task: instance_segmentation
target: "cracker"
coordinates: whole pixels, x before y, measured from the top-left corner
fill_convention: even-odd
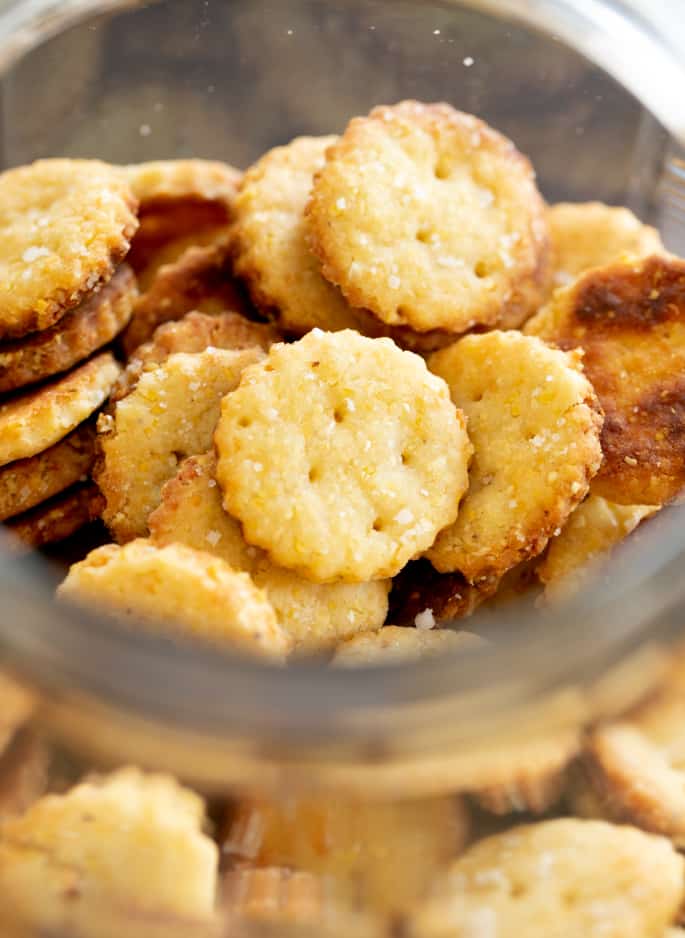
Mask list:
[[[323,884],[320,878],[312,874],[283,868],[269,867],[256,869],[238,869],[227,873],[223,880],[223,892],[224,904],[229,916],[250,921],[272,922],[277,924],[310,925],[318,923],[322,915],[325,898]]]
[[[4,291],[0,329],[0,339],[19,338],[30,332],[48,328],[85,299],[95,286],[108,280],[127,251],[138,223],[134,214],[137,204],[124,176],[119,170],[98,161],[53,159],[6,171],[0,177],[0,277]]]
[[[35,389],[10,398],[0,404],[0,467],[14,461],[31,457],[43,452],[65,437],[92,414],[105,401],[121,370],[111,354],[104,352],[71,372]]]
[[[206,202],[216,202],[231,208],[243,173],[226,163],[199,159],[180,159],[147,162],[125,166],[124,171],[135,198],[139,201],[141,215],[166,203],[190,199]]]
[[[391,626],[387,626],[374,634],[357,636],[344,642],[339,646],[333,659],[334,666],[349,667],[382,666],[403,663],[442,654],[480,647],[486,643],[476,635],[465,631],[457,632],[449,630],[424,630]]]
[[[618,260],[624,255],[642,257],[665,252],[658,230],[644,224],[627,208],[609,206],[599,202],[583,203],[561,203],[551,206],[547,211],[551,238],[555,286],[566,286],[591,268],[604,266]]]
[[[222,853],[233,861],[264,867],[291,868],[330,877],[339,890],[349,890],[349,895],[373,908],[396,912],[408,909],[428,888],[434,876],[464,849],[470,833],[470,819],[466,805],[461,798],[444,796],[413,800],[372,802],[338,796],[332,797],[289,798],[278,801],[251,799],[239,803],[226,838],[222,844]]]
[[[348,330],[327,334],[315,329],[296,344],[273,346],[265,362],[247,370],[237,391],[225,398],[215,440],[218,451],[217,478],[222,488],[225,508],[242,522],[246,541],[267,551],[273,561],[317,582],[360,582],[394,576],[413,556],[430,546],[439,530],[454,520],[467,483],[467,466],[472,452],[462,415],[451,402],[445,382],[429,373],[420,357],[399,350],[389,339],[368,339]]]
[[[218,849],[200,829],[205,811],[201,800],[170,779],[127,769],[101,780],[85,781],[64,794],[41,797],[23,816],[6,820],[0,840],[0,887],[3,897],[3,912],[25,926],[19,933],[105,935],[96,923],[114,909],[129,909],[150,915],[181,916],[210,921],[213,915],[218,864]],[[190,798],[197,802],[191,811]]]
[[[261,359],[263,353],[257,348],[233,351],[210,348],[198,354],[174,354],[157,368],[142,375],[134,391],[116,404],[113,415],[100,420],[102,460],[94,475],[108,503],[102,517],[117,540],[123,542],[147,533],[147,518],[159,503],[163,484],[175,475],[179,463],[189,456],[208,451],[219,416],[221,398],[237,386],[243,369]]]
[[[542,561],[536,571],[538,577],[545,586],[544,596],[546,601],[555,603],[566,599],[580,590],[592,577],[600,561],[606,560],[612,550],[636,529],[641,522],[655,514],[660,509],[654,506],[638,505],[617,505],[591,492],[585,501],[575,510],[558,536],[553,538]]]
[[[234,208],[235,216],[232,238],[236,273],[246,281],[253,301],[261,312],[274,318],[285,332],[301,335],[316,327],[331,331],[358,327],[353,312],[340,292],[323,278],[319,262],[309,249],[304,211],[312,189],[314,174],[324,166],[326,150],[338,139],[334,137],[302,137],[285,146],[270,151],[245,174]]]
[[[156,329],[151,340],[138,348],[117,383],[111,395],[111,401],[119,400],[132,390],[143,372],[165,361],[173,354],[181,352],[188,353],[201,352],[210,347],[234,350],[249,348],[256,346],[266,351],[281,337],[275,329],[267,324],[254,322],[237,313],[227,312],[213,316],[194,311],[189,313],[179,320],[163,324]]]
[[[104,500],[98,488],[90,483],[79,483],[22,514],[14,517],[6,523],[5,527],[13,536],[15,548],[32,548],[36,549],[64,541],[85,526],[99,518],[103,510]]]
[[[167,239],[158,244],[154,242],[146,245],[144,249],[136,237],[129,259],[137,265],[136,274],[140,291],[144,293],[149,290],[162,266],[175,265],[190,248],[218,246],[223,245],[230,234],[230,224],[205,224],[187,234],[169,235]],[[151,225],[151,217],[149,216],[143,220],[141,228],[145,227],[146,233]],[[161,223],[156,227],[161,229]]]
[[[249,573],[259,587],[265,591],[280,624],[294,640],[296,651],[306,653],[329,649],[339,641],[363,631],[375,630],[383,625],[387,614],[389,581],[377,581],[361,584],[315,584],[301,578],[290,571],[274,566],[265,552],[246,544],[239,523],[224,511],[220,489],[216,483],[216,461],[214,453],[191,458],[182,464],[176,477],[164,486],[160,506],[148,518],[152,541],[159,545],[179,543],[210,553],[223,559],[232,567]]]
[[[630,828],[613,826],[602,822],[562,819],[521,826],[478,842],[453,864],[434,896],[415,917],[413,933],[419,938],[443,938],[486,934],[506,938],[580,938],[595,935],[605,938],[659,938],[676,917],[683,895],[683,861],[667,841]]]
[[[237,572],[222,560],[178,544],[158,548],[148,541],[135,540],[122,547],[108,545],[92,551],[85,560],[72,566],[57,594],[63,599],[109,609],[119,617],[157,629],[162,629],[280,661],[290,649],[290,639],[277,623],[275,614],[264,593],[255,586],[248,574]]]
[[[167,322],[181,319],[186,313],[195,310],[206,313],[217,314],[228,310],[245,314],[250,313],[232,277],[230,261],[225,242],[205,247],[191,247],[174,263],[160,268],[149,288],[137,301],[132,320],[122,336],[121,344],[126,356],[131,356],[139,346],[150,339],[159,325]]]
[[[498,579],[480,581],[477,586],[471,585],[461,573],[441,574],[424,558],[408,564],[393,581],[390,597],[389,620],[401,626],[415,626],[417,621],[433,620],[438,624],[469,617],[498,590]]]
[[[419,332],[441,329],[460,334],[477,325],[494,326],[506,315],[512,324],[524,321],[539,305],[547,279],[548,237],[545,206],[535,184],[533,168],[510,141],[474,117],[456,111],[446,104],[427,105],[408,101],[393,107],[376,108],[368,118],[354,118],[340,141],[329,148],[326,165],[317,176],[308,210],[312,248],[320,259],[324,276],[341,289],[351,306],[367,309],[388,325],[407,325]]]
[[[461,572],[469,582],[497,579],[520,562],[540,553],[588,492],[590,481],[599,468],[602,457],[599,440],[602,421],[594,391],[582,372],[580,357],[560,352],[517,332],[496,332],[468,337],[431,357],[429,367],[448,382],[454,403],[465,411],[475,454],[470,471],[470,487],[455,524],[443,531],[426,555],[439,572]]]
[[[58,443],[36,456],[10,463],[0,469],[0,522],[9,518],[25,512],[84,479],[92,467],[95,456],[95,424],[89,420]]]
[[[603,464],[592,489],[607,500],[626,505],[661,505],[678,495],[685,484],[685,436],[682,431],[685,408],[685,392],[681,376],[685,368],[685,262],[674,258],[654,256],[643,260],[623,261],[585,273],[572,287],[558,290],[549,304],[526,325],[526,331],[566,349],[583,349],[585,373],[595,388],[606,417],[602,434]]]
[[[129,322],[137,295],[136,281],[132,270],[124,263],[108,283],[92,294],[51,328],[16,341],[0,345],[0,392],[7,392],[40,381],[67,370],[113,340]]]

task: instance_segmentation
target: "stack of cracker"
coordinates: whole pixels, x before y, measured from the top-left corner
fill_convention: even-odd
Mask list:
[[[101,496],[88,477],[95,457],[95,413],[106,400],[121,370],[112,353],[103,350],[129,322],[138,293],[134,272],[124,261],[138,225],[135,198],[123,171],[97,161],[55,159],[8,171],[0,177],[0,209],[2,297],[0,312],[0,516],[21,543],[35,548],[66,538],[101,513]]]

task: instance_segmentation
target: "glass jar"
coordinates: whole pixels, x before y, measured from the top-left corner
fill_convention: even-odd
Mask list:
[[[661,229],[670,249],[685,255],[685,116],[680,102],[685,83],[685,57],[675,34],[652,23],[617,0],[324,0],[157,0],[23,0],[0,5],[0,60],[2,100],[2,164],[7,167],[45,156],[99,157],[119,163],[182,156],[214,157],[244,167],[270,147],[303,133],[337,132],[353,114],[407,97],[442,100],[481,116],[515,140],[536,166],[542,191],[549,200],[594,198],[628,206]],[[558,744],[597,719],[619,713],[653,687],[667,665],[669,645],[678,637],[684,591],[680,575],[685,538],[678,507],[659,515],[638,539],[626,545],[590,591],[561,609],[531,613],[526,603],[508,605],[478,618],[475,627],[494,641],[483,650],[387,669],[335,670],[309,662],[278,670],[116,627],[98,615],[75,614],[51,601],[58,572],[40,557],[18,560],[3,554],[0,570],[4,606],[0,624],[0,650],[5,668],[40,698],[35,721],[71,757],[101,769],[129,763],[174,774],[214,799],[244,793],[273,801],[284,795],[351,804],[436,799],[506,781],[508,759],[534,760],[541,748]],[[339,928],[344,934],[389,933],[397,917],[375,920],[382,901]],[[188,923],[179,933],[196,934]]]

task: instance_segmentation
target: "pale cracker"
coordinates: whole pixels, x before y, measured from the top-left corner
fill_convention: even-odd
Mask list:
[[[386,626],[376,633],[359,635],[340,644],[333,659],[333,665],[339,667],[352,667],[381,666],[404,663],[434,656],[483,647],[487,643],[477,635],[466,631],[456,632],[448,629],[440,630],[421,630],[417,628]]]
[[[685,435],[681,432],[685,415],[685,394],[681,377],[685,370],[685,261],[656,255],[643,260],[621,261],[589,271],[570,287],[558,290],[548,305],[526,325],[525,332],[567,349],[583,349],[585,373],[594,387],[606,416],[602,434],[603,464],[592,488],[597,494],[613,502],[628,505],[661,505],[677,496],[685,485]]]
[[[108,545],[92,551],[85,560],[72,566],[67,577],[57,591],[61,598],[107,610],[134,623],[141,622],[156,630],[163,629],[276,660],[282,660],[290,649],[290,639],[277,623],[275,614],[264,593],[256,587],[248,574],[237,572],[222,560],[205,553],[177,544],[159,548],[145,540],[135,540],[122,547]]]
[[[351,306],[367,309],[388,325],[407,325],[420,332],[443,329],[460,334],[477,325],[495,326],[506,316],[513,324],[523,322],[539,305],[547,281],[548,239],[545,205],[537,189],[533,169],[510,141],[476,118],[441,104],[428,105],[407,101],[396,106],[376,108],[368,118],[354,118],[341,140],[330,148],[325,167],[318,173],[307,212],[313,249],[322,262],[323,276],[340,287]]]
[[[632,506],[614,504],[595,494],[591,491],[585,501],[573,512],[559,535],[552,539],[545,555],[536,570],[537,576],[545,586],[544,597],[545,601],[554,603],[562,601],[579,592],[592,578],[600,562],[607,559],[613,549],[636,529],[645,520],[660,510],[657,506],[636,505]]]
[[[592,268],[603,266],[617,260],[624,255],[639,257],[666,252],[657,230],[644,224],[627,208],[609,206],[599,202],[582,203],[560,203],[549,207],[547,216],[550,229],[553,264],[553,283],[556,287],[569,285],[581,274]]]
[[[85,526],[99,518],[104,506],[104,499],[96,486],[87,482],[77,484],[31,509],[13,518],[5,523],[5,529],[11,533],[14,548],[18,550],[29,548],[36,549],[64,541]]]
[[[472,451],[462,413],[451,403],[446,383],[429,373],[423,361],[415,354],[400,351],[389,339],[368,339],[348,330],[327,334],[315,329],[296,344],[273,346],[265,362],[246,370],[238,390],[224,399],[215,441],[218,451],[217,478],[222,488],[225,508],[242,522],[247,542],[266,550],[276,564],[287,567],[316,582],[361,582],[395,575],[414,556],[431,545],[440,529],[454,520],[467,484],[467,467]]]
[[[590,481],[599,468],[602,456],[599,440],[602,421],[597,400],[590,384],[583,375],[579,357],[550,348],[542,342],[512,331],[469,336],[431,357],[429,367],[448,382],[454,403],[465,411],[475,454],[470,473],[470,487],[455,524],[441,533],[427,557],[440,572],[460,571],[473,584],[484,578],[496,578],[528,558],[540,553],[588,492]]]
[[[125,166],[124,171],[135,198],[139,201],[141,214],[160,204],[190,199],[206,202],[217,202],[232,208],[242,173],[227,163],[198,159],[180,159],[147,162]]]
[[[0,887],[3,897],[3,910],[25,928],[19,934],[39,933],[105,935],[98,925],[98,915],[126,908],[148,913],[153,924],[155,915],[164,915],[171,922],[177,916],[211,921],[215,905],[219,850],[203,832],[204,806],[199,798],[164,776],[146,775],[128,768],[103,779],[83,782],[63,795],[49,795],[39,799],[23,816],[6,820],[0,840]]]
[[[495,935],[499,938],[576,938],[600,935],[605,938],[659,938],[675,919],[683,898],[683,861],[668,841],[628,827],[618,827],[599,821],[561,819],[519,827],[478,842],[453,864],[450,871],[436,890],[435,896],[416,914],[411,934],[417,938],[465,938],[476,935]]]
[[[121,171],[100,161],[52,159],[6,171],[0,175],[0,278],[4,291],[2,313],[0,317],[0,338],[18,338],[30,332],[48,328],[85,299],[95,286],[108,280],[127,251],[138,223],[134,213],[137,203]]]
[[[65,437],[103,404],[121,371],[120,367],[110,353],[102,353],[78,368],[33,390],[11,397],[0,404],[0,466],[40,454]]]
[[[279,622],[294,640],[296,652],[307,653],[329,649],[339,641],[363,631],[375,630],[383,625],[387,614],[389,581],[377,581],[361,584],[315,584],[301,578],[292,572],[273,565],[265,552],[246,544],[239,523],[223,510],[221,493],[216,481],[216,460],[213,452],[200,457],[191,457],[182,464],[176,477],[164,485],[160,505],[147,519],[154,544],[180,543],[219,556],[235,569],[250,573],[256,584],[265,591]]]
[[[114,339],[128,323],[138,294],[135,277],[131,269],[123,263],[107,284],[90,294],[82,303],[49,329],[0,346],[0,392],[12,391],[65,371],[82,361]]]
[[[212,438],[219,417],[221,399],[238,385],[242,370],[263,358],[261,350],[256,348],[234,351],[209,348],[198,354],[174,354],[157,368],[142,375],[134,391],[116,404],[113,414],[100,419],[102,460],[96,471],[96,479],[108,502],[103,517],[117,540],[123,542],[147,533],[147,518],[159,503],[162,485],[175,475],[179,463],[189,456],[205,452],[211,446]]]
[[[285,146],[270,151],[245,174],[234,206],[235,220],[232,232],[232,244],[236,274],[245,280],[254,303],[261,312],[275,319],[285,332],[301,335],[316,327],[331,331],[357,327],[355,316],[341,293],[323,278],[318,260],[309,249],[304,212],[312,187],[314,174],[324,166],[326,150],[338,139],[334,137],[302,137]]]
[[[267,352],[272,343],[282,338],[274,328],[266,324],[254,322],[237,313],[227,312],[212,316],[204,313],[192,311],[179,320],[166,323],[157,328],[151,340],[138,348],[114,388],[110,399],[114,401],[121,399],[133,389],[143,372],[157,366],[176,353],[198,353],[209,347],[236,350],[258,346]]]
[[[92,467],[95,456],[95,424],[89,420],[51,448],[35,456],[10,463],[0,469],[0,522],[25,512],[80,481],[84,480]]]

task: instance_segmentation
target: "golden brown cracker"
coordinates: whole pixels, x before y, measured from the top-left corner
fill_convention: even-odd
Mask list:
[[[103,519],[119,543],[147,534],[147,517],[159,504],[162,486],[175,475],[179,464],[184,458],[208,451],[219,418],[222,398],[238,385],[242,371],[262,358],[263,354],[258,347],[236,351],[208,348],[204,352],[193,354],[175,353],[157,368],[142,375],[133,392],[116,403],[113,414],[101,417],[99,424],[102,457],[95,469],[95,477],[107,501]]]
[[[109,280],[121,259],[125,256],[138,223],[134,213],[137,203],[121,170],[98,161],[52,159],[9,170],[0,175],[0,242],[2,246],[0,273],[5,294],[0,322],[0,339],[19,338],[33,331],[47,329],[84,300],[96,286]]]
[[[338,642],[360,632],[380,628],[385,620],[388,606],[387,597],[389,586],[387,580],[360,584],[315,584],[272,564],[265,552],[250,546],[244,540],[239,523],[223,510],[221,493],[216,481],[216,460],[213,452],[200,457],[191,457],[180,466],[178,474],[163,487],[160,506],[148,518],[151,539],[157,544],[181,543],[217,555],[235,569],[250,573],[256,584],[265,591],[279,622],[294,640],[296,652],[305,654],[330,649]]]
[[[469,472],[469,488],[455,523],[442,532],[426,556],[441,573],[461,572],[470,583],[492,582],[521,562],[540,553],[585,496],[602,459],[599,440],[602,421],[597,398],[582,371],[579,357],[564,353],[516,332],[497,332],[468,336],[430,358],[428,366],[448,383],[454,403],[465,412],[475,453]]]
[[[95,460],[95,424],[89,420],[52,447],[36,456],[10,463],[0,469],[0,521],[4,521],[32,508],[87,477]]]
[[[461,573],[440,574],[426,558],[409,563],[393,580],[388,618],[390,622],[403,626],[414,626],[418,617],[424,620],[432,618],[437,624],[468,617],[474,613],[479,606],[495,593],[498,585],[497,579],[483,580],[476,586],[470,584]]]
[[[437,532],[456,517],[460,500],[467,486],[467,467],[472,451],[461,412],[451,403],[445,382],[431,374],[420,357],[400,350],[388,339],[370,340],[350,330],[332,333],[316,329],[293,345],[275,344],[264,361],[246,371],[237,390],[225,398],[214,440],[218,451],[217,476],[228,512],[241,521],[246,541],[267,551],[274,562],[316,582],[360,582],[391,577],[433,542]]]
[[[644,260],[622,261],[586,273],[572,286],[558,291],[548,305],[526,325],[526,332],[566,349],[582,349],[585,372],[594,387],[606,416],[602,433],[603,464],[593,486],[595,493],[613,502],[626,505],[661,505],[677,496],[685,484],[685,391],[681,375],[685,369],[685,261],[662,256],[653,256]]]
[[[600,934],[606,938],[659,938],[675,919],[683,898],[683,861],[668,841],[628,827],[618,827],[599,821],[562,819],[521,826],[478,842],[452,864],[450,871],[436,887],[435,894],[414,917],[412,933],[417,938],[465,938],[472,935],[496,935],[500,938],[582,938]]]
[[[43,452],[62,439],[94,413],[106,399],[121,370],[111,353],[101,353],[76,369],[35,389],[10,397],[0,404],[0,467],[14,461],[29,458]]]
[[[82,528],[100,517],[104,506],[104,500],[97,486],[87,483],[79,483],[24,513],[9,520],[5,526],[12,536],[17,549],[36,549],[65,540]]]
[[[136,350],[119,379],[110,397],[110,401],[116,401],[127,395],[135,386],[142,373],[167,360],[173,353],[199,353],[210,347],[231,350],[259,347],[267,351],[273,343],[283,338],[271,325],[251,321],[238,313],[226,312],[214,316],[194,311],[185,315],[182,319],[163,324],[156,329],[150,341],[145,343]]]
[[[161,630],[279,661],[291,650],[290,638],[277,622],[275,614],[264,593],[256,587],[248,574],[235,571],[221,559],[179,544],[157,547],[147,540],[134,540],[122,547],[108,545],[91,552],[85,560],[72,566],[67,577],[57,591],[60,598],[110,611],[119,618]]]
[[[223,904],[229,917],[241,920],[268,922],[280,925],[291,925],[304,926],[318,924],[324,912],[325,890],[321,878],[309,873],[285,868],[265,867],[261,868],[242,868],[229,871],[222,880]]]
[[[549,207],[547,215],[550,229],[553,263],[553,286],[567,286],[589,269],[606,265],[618,260],[624,255],[642,257],[666,252],[657,230],[644,224],[627,208],[609,206],[599,202],[582,203],[559,203]]]
[[[333,665],[337,667],[373,667],[404,663],[443,654],[481,647],[486,643],[475,634],[463,631],[411,628],[386,626],[377,632],[359,635],[340,644],[333,659]]]
[[[189,199],[223,204],[231,208],[243,173],[226,163],[199,159],[179,159],[155,161],[125,166],[124,171],[130,186],[143,214],[159,204]]]
[[[254,303],[261,312],[276,320],[284,331],[300,336],[315,327],[331,331],[357,327],[355,316],[341,293],[323,278],[318,260],[309,249],[304,211],[311,192],[314,175],[325,164],[325,153],[336,137],[301,137],[286,146],[273,149],[245,173],[234,208],[235,221],[232,231],[232,247],[235,259],[235,273],[245,280]]]
[[[521,322],[539,306],[547,278],[548,238],[545,206],[536,186],[532,167],[510,141],[476,118],[441,104],[428,105],[407,101],[396,106],[376,108],[369,117],[353,119],[342,138],[329,149],[325,167],[318,173],[307,211],[312,247],[321,261],[324,276],[340,288],[350,304],[370,311],[390,326],[406,325],[421,333],[438,329],[462,334],[477,325],[496,326],[505,315],[513,322]]]
[[[149,340],[158,326],[169,321],[181,319],[185,314],[194,310],[212,314],[230,311],[247,314],[249,310],[232,276],[230,261],[225,243],[203,247],[191,247],[174,263],[160,268],[149,288],[137,301],[131,322],[123,334],[121,344],[127,357],[131,356],[140,345]]]
[[[67,370],[113,340],[123,329],[131,318],[134,303],[138,294],[135,277],[130,267],[122,263],[109,282],[91,294],[77,307],[50,328],[18,340],[0,345],[0,392],[7,392],[40,381]]]

